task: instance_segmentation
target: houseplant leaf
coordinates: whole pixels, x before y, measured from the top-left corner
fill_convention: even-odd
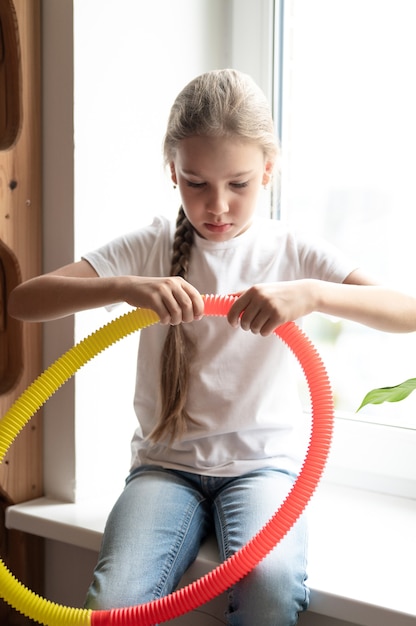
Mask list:
[[[413,392],[416,388],[416,377],[405,381],[398,385],[391,387],[386,387],[375,389],[367,393],[357,411],[357,412],[366,405],[371,404],[380,404],[384,402],[397,402],[403,400]]]

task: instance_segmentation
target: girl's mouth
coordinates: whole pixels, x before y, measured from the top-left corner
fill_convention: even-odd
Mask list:
[[[231,223],[205,223],[205,228],[211,232],[213,233],[217,233],[218,234],[227,232],[231,227]]]

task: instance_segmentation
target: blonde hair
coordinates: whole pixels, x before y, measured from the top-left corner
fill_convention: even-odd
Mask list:
[[[261,146],[266,160],[274,161],[278,152],[278,148],[270,106],[264,94],[250,76],[232,69],[210,71],[192,80],[178,95],[171,109],[164,141],[164,158],[167,165],[174,160],[178,143],[183,139],[194,136],[213,136],[238,137],[245,141],[252,141]]]
[[[163,147],[165,164],[169,165],[174,161],[178,144],[183,139],[194,136],[208,136],[237,137],[244,141],[252,141],[262,148],[265,160],[275,162],[278,149],[270,107],[265,95],[249,76],[232,69],[210,71],[192,80],[178,95],[171,109]],[[190,371],[194,346],[181,324],[169,328],[161,357],[161,391],[162,403],[160,419],[149,437],[156,442],[166,438],[170,443],[184,434],[190,422],[196,423],[188,414],[185,407],[189,385]],[[180,206],[176,226],[170,275],[187,278],[194,234],[193,228]]]

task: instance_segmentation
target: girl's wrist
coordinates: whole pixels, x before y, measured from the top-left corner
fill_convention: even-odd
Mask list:
[[[114,277],[114,284],[112,288],[114,290],[115,302],[125,302],[129,303],[132,301],[134,292],[137,292],[137,286],[134,290],[134,286],[137,281],[137,277],[126,275]]]
[[[307,295],[307,303],[308,301],[307,309],[308,309],[307,313],[318,312],[322,312],[323,301],[324,301],[322,290],[323,285],[323,281],[318,280],[314,279],[305,279]]]

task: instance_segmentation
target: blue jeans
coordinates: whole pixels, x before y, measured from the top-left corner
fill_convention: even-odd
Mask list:
[[[108,609],[142,604],[166,595],[175,589],[184,573],[196,557],[201,543],[208,533],[215,531],[222,560],[226,559],[243,546],[270,518],[284,499],[293,484],[294,477],[274,469],[259,470],[243,476],[228,478],[217,478],[165,469],[155,466],[146,466],[134,471],[127,480],[125,488],[109,516],[104,534],[101,551],[86,601],[86,607],[92,609]],[[288,534],[256,568],[230,590],[227,623],[231,626],[292,626],[297,623],[298,613],[307,608],[309,596],[306,580],[306,557],[307,537],[306,520],[302,516]]]

